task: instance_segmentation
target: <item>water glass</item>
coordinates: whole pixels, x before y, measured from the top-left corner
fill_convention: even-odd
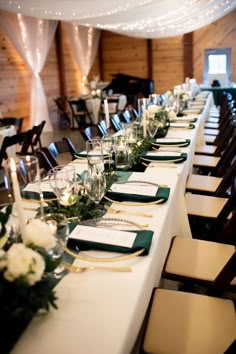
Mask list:
[[[113,154],[114,150],[113,143],[113,138],[109,136],[107,136],[102,138],[102,147],[104,163],[104,169],[106,173],[109,173],[115,170],[115,162],[113,159]]]
[[[64,251],[64,247],[66,246],[69,235],[69,228],[68,221],[65,215],[60,213],[55,213],[51,214],[46,214],[39,219],[48,225],[49,225],[51,232],[55,239],[55,243],[53,247],[48,251],[49,256],[59,265],[53,270],[53,274],[54,278],[59,279],[68,272],[64,267],[62,263],[62,255]]]
[[[89,171],[95,169],[100,173],[104,171],[104,163],[103,154],[102,143],[101,139],[92,139],[87,141],[86,142],[86,146],[88,165],[88,169]]]

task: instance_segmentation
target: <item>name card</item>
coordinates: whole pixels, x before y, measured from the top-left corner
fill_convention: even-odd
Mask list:
[[[181,153],[180,153],[173,151],[158,151],[156,152],[150,152],[145,155],[148,156],[165,156],[163,157],[170,156],[181,156]]]
[[[94,242],[98,243],[118,246],[132,248],[137,234],[135,232],[131,232],[101,228],[97,228],[89,226],[79,225],[72,231],[69,237],[71,239]]]
[[[156,196],[158,189],[158,187],[156,186],[142,184],[141,182],[135,185],[135,183],[131,184],[132,183],[124,184],[115,183],[113,184],[112,185],[110,189],[114,192],[122,193],[127,194],[132,194],[148,196]]]

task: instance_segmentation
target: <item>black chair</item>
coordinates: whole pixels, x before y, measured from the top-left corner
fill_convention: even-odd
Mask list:
[[[0,119],[0,125],[14,125],[16,130],[16,133],[20,133],[22,131],[23,123],[23,118],[8,117]]]
[[[86,121],[86,118],[88,118],[90,122],[91,125],[92,121],[92,120],[89,112],[86,106],[86,103],[84,99],[75,99],[77,100],[68,99],[68,102],[71,110],[72,116],[72,124],[71,128],[73,129],[77,129],[74,123],[76,122],[78,126],[78,128],[82,128],[83,129],[88,125]]]
[[[94,126],[87,127],[86,129],[82,130],[80,130],[80,133],[85,141],[97,138],[102,138],[103,136],[103,135],[100,130],[98,126],[96,125],[92,125]]]
[[[15,145],[20,147],[20,149],[18,152],[19,155],[25,155],[29,153],[29,148],[31,147],[32,135],[32,131],[30,130],[25,131],[27,132],[22,132],[14,135],[12,136],[6,136],[3,141],[0,151],[0,166],[2,166],[3,159],[4,160],[8,158],[7,149]]]
[[[98,125],[98,127],[100,131],[103,136],[107,136],[108,134],[106,122],[105,120],[101,120]]]
[[[50,170],[55,167],[59,165],[58,164],[56,160],[50,152],[46,147],[41,148],[43,149],[39,149],[35,152],[35,156],[37,156],[39,160],[39,163],[41,171],[41,176],[45,177]]]
[[[71,160],[74,160],[75,158],[74,156],[76,152],[76,150],[71,141],[69,138],[63,138],[63,140],[50,143],[48,147],[48,149],[55,159],[57,159],[58,158],[60,154],[65,154],[69,153],[70,155]]]
[[[44,120],[38,125],[34,125],[32,129],[31,128],[32,133],[32,137],[31,144],[32,153],[34,153],[38,148],[40,149],[42,148],[41,135],[44,127],[46,123],[46,121]]]
[[[120,119],[118,115],[116,114],[112,116],[111,121],[113,127],[115,131],[116,132],[117,132],[123,129],[122,128],[122,127]]]
[[[59,125],[61,128],[65,128],[70,127],[71,123],[71,113],[68,109],[68,104],[67,97],[65,96],[60,96],[62,97],[57,97],[54,101],[56,104],[58,112],[60,118]]]

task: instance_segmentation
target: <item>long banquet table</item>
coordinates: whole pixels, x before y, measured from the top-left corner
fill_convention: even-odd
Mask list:
[[[188,221],[184,196],[184,189],[187,177],[192,168],[191,160],[197,143],[203,143],[202,137],[203,124],[212,103],[211,93],[207,99],[203,113],[196,115],[199,119],[195,124],[195,129],[188,129],[170,128],[167,135],[191,139],[191,144],[187,147],[180,149],[188,154],[188,158],[184,163],[162,166],[152,162],[143,173],[134,172],[130,178],[134,180],[144,180],[167,185],[171,188],[168,201],[164,204],[124,207],[152,214],[152,218],[148,218],[129,214],[122,214],[122,218],[140,223],[149,223],[148,229],[153,230],[154,233],[149,255],[132,258],[112,265],[129,266],[133,269],[131,273],[124,273],[96,270],[86,272],[78,274],[70,273],[61,280],[56,288],[58,299],[58,310],[53,310],[46,316],[36,316],[20,338],[12,351],[15,354],[41,354],[45,353],[68,354],[76,354],[80,353],[87,354],[99,353],[108,354],[122,354],[134,352],[135,344],[142,326],[154,286],[160,285],[162,268],[170,244],[171,238],[175,235],[191,238],[191,233]],[[78,172],[82,172],[87,166],[75,159],[74,163]],[[87,251],[87,254],[100,257],[107,256],[103,251]],[[76,260],[75,264],[82,263]],[[114,208],[118,206],[114,204]]]

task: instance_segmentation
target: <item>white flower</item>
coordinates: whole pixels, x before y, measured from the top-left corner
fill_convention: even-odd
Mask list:
[[[39,219],[31,219],[28,224],[27,224],[25,229],[25,233],[23,236],[23,240],[26,245],[30,244],[47,249],[50,249],[56,246],[56,239],[53,231],[51,227],[46,223]]]
[[[4,269],[6,267],[7,263],[6,252],[4,250],[0,249],[0,270]]]
[[[168,113],[168,117],[171,119],[175,119],[176,117],[176,113],[172,110],[171,109]]]
[[[187,101],[189,99],[189,95],[187,94],[183,94],[182,99],[183,101]]]
[[[148,118],[154,118],[155,114],[156,113],[162,110],[162,106],[154,105],[149,105],[146,111],[146,114]]]
[[[35,251],[31,249],[26,247],[23,243],[16,243],[11,246],[7,253],[7,269],[4,273],[4,277],[9,281],[13,281],[21,277],[25,279],[29,285],[34,285],[37,281],[41,280],[43,273],[45,269],[45,263],[43,258],[40,254]]]

